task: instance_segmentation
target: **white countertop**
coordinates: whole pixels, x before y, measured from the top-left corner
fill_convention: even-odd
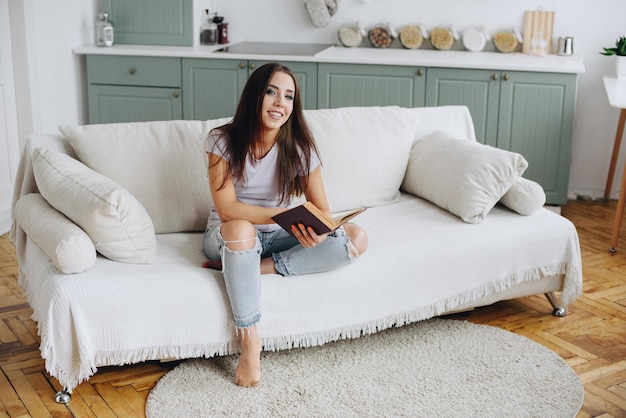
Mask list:
[[[583,74],[585,70],[582,57],[577,55],[568,56],[548,55],[541,57],[518,53],[483,52],[423,50],[410,50],[398,48],[379,49],[369,47],[349,48],[338,46],[332,46],[314,55],[288,55],[242,54],[215,52],[219,49],[229,45],[197,46],[190,47],[172,46],[138,45],[123,44],[110,47],[99,47],[92,45],[86,45],[74,49],[74,53],[79,54],[150,56],[189,58],[236,59],[312,62],[324,63],[367,64],[461,68],[564,73]]]
[[[618,78],[615,76],[604,76],[603,79],[605,88],[609,101],[610,105],[613,107],[625,109],[626,107],[626,78]]]

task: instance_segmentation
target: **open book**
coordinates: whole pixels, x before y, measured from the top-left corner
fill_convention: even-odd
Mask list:
[[[272,217],[272,219],[284,229],[293,235],[291,230],[291,226],[301,224],[312,228],[319,235],[333,231],[359,214],[363,212],[366,208],[362,208],[354,210],[340,216],[333,218],[327,215],[318,208],[312,202],[307,202]]]

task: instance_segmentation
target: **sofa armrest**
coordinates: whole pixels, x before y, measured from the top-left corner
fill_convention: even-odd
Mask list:
[[[68,142],[61,134],[55,133],[47,134],[33,134],[29,136],[22,151],[14,184],[11,209],[12,223],[10,233],[10,238],[13,243],[17,245],[23,236],[23,232],[18,227],[16,221],[15,205],[20,198],[26,194],[38,192],[32,166],[32,156],[35,149],[40,147],[52,149],[73,156],[75,155]]]
[[[83,230],[62,214],[55,209],[38,193],[31,193],[20,197],[15,206],[16,221],[32,241],[48,256],[55,267],[63,273],[68,274],[83,272],[95,264],[96,256],[96,250],[90,238]]]

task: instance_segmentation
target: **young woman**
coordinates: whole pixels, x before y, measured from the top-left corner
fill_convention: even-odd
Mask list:
[[[297,80],[289,68],[276,63],[260,66],[250,77],[244,89],[232,122],[211,131],[208,135],[206,149],[209,161],[209,186],[214,204],[208,222],[204,240],[204,251],[212,268],[221,266],[236,328],[241,342],[241,353],[235,373],[236,384],[243,386],[257,386],[260,380],[260,359],[261,345],[256,325],[260,320],[260,274],[276,273],[287,276],[315,273],[335,269],[355,261],[367,248],[367,234],[360,227],[349,223],[330,234],[318,235],[307,225],[292,226],[293,236],[272,221],[271,217],[290,207],[292,197],[302,195],[326,213],[331,214],[322,181],[320,160],[315,142],[303,116]]]

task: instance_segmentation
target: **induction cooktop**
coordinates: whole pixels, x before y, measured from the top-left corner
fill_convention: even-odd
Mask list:
[[[250,54],[273,55],[295,55],[314,56],[318,53],[332,46],[332,44],[297,43],[285,43],[263,42],[241,42],[216,50],[215,52],[227,53]]]

